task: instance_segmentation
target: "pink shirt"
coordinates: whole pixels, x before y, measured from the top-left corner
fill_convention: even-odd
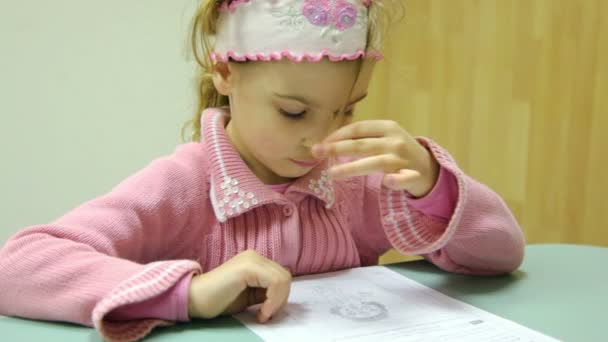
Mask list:
[[[404,191],[394,191],[381,186],[382,174],[333,181],[326,176],[326,164],[322,164],[288,186],[283,193],[274,191],[252,174],[230,142],[224,130],[227,116],[223,109],[207,109],[202,118],[203,140],[179,146],[173,155],[157,159],[148,166],[122,182],[109,193],[83,204],[51,223],[29,227],[12,236],[0,251],[0,314],[38,319],[68,321],[95,327],[104,338],[116,340],[137,340],[156,326],[187,319],[187,286],[191,275],[211,270],[242,251],[252,249],[286,267],[295,276],[376,264],[380,255],[392,247],[405,254],[422,255],[440,268],[450,272],[484,275],[511,272],[519,266],[523,257],[524,239],[520,228],[503,200],[490,189],[464,174],[448,153],[430,139],[419,137],[418,141],[428,148],[441,165],[442,175],[435,189],[426,198],[414,200]],[[137,309],[137,303],[153,303],[152,308],[141,316],[128,317],[129,307]]]
[[[283,183],[285,184],[269,185],[269,186],[272,190],[279,193],[284,194],[287,189],[292,183]]]

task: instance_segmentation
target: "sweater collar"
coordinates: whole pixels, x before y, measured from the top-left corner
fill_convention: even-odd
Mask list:
[[[276,192],[262,182],[248,167],[230,141],[225,130],[228,117],[227,108],[208,108],[203,113],[201,119],[202,142],[205,147],[210,163],[210,197],[216,218],[221,222],[240,215],[256,207],[271,203],[284,203],[285,199],[283,195]],[[314,197],[324,202],[327,209],[331,208],[335,201],[333,182],[328,175],[328,162],[324,161],[313,169],[307,174],[295,180],[285,193],[294,192],[300,192]]]

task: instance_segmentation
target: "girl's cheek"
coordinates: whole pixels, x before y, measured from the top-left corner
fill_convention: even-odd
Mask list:
[[[271,153],[278,153],[283,150],[287,146],[286,142],[280,140],[275,137],[270,136],[268,137],[260,137],[260,141],[259,146],[261,146],[264,150],[265,151]]]
[[[284,132],[277,131],[273,132],[269,132],[264,136],[260,136],[260,141],[265,150],[278,156],[280,155],[284,155],[286,152],[291,150],[290,147],[294,145],[293,136],[286,135]]]

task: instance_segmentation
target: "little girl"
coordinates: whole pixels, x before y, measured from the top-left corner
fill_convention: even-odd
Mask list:
[[[520,228],[502,199],[493,191],[464,174],[446,150],[427,138],[414,138],[395,121],[377,120],[352,122],[355,105],[366,96],[374,65],[381,58],[379,50],[388,0],[246,0],[218,1],[204,0],[193,21],[193,49],[203,71],[200,81],[200,109],[192,122],[194,141],[179,146],[172,155],[159,159],[121,183],[109,193],[84,204],[51,223],[27,228],[14,235],[0,251],[0,314],[47,320],[67,321],[95,327],[105,339],[127,341],[143,338],[155,326],[239,312],[251,305],[262,303],[257,320],[265,323],[287,303],[292,276],[378,264],[378,257],[392,247],[404,254],[419,254],[445,271],[479,275],[513,272],[522,262],[524,241]]]

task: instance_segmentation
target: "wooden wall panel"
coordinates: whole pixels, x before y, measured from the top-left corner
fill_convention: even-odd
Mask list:
[[[579,243],[608,246],[608,94],[608,0],[410,0],[405,2],[406,18],[396,26],[386,50],[386,60],[379,64],[371,86],[370,96],[357,112],[358,119],[387,117],[397,120],[414,135],[428,135],[448,148],[466,172],[500,193],[516,215],[530,243],[549,242]],[[383,259],[393,262],[395,256]]]

